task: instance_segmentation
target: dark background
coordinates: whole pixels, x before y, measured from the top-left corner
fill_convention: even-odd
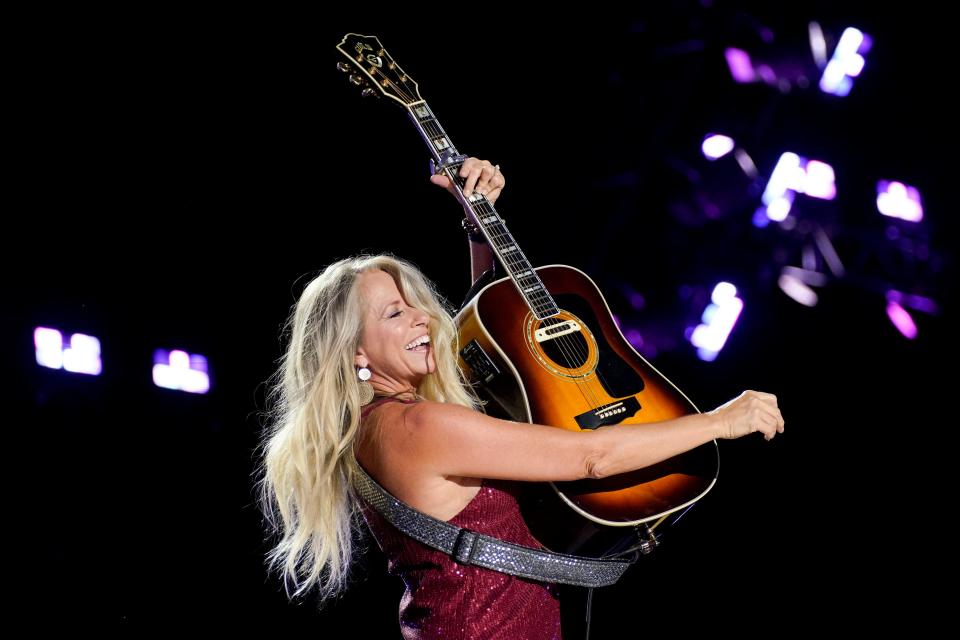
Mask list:
[[[264,573],[265,536],[250,483],[264,407],[264,383],[282,352],[281,325],[304,284],[330,261],[360,252],[390,251],[417,263],[457,305],[471,282],[457,203],[428,182],[428,153],[402,112],[382,100],[366,99],[336,71],[336,45],[347,31],[376,35],[419,86],[460,151],[499,163],[509,184],[497,207],[534,264],[566,263],[590,272],[621,320],[644,335],[643,353],[702,409],[713,408],[749,387],[777,393],[788,428],[782,437],[721,442],[721,480],[654,554],[594,598],[593,638],[691,627],[756,632],[834,624],[853,629],[905,620],[925,625],[940,602],[921,576],[950,562],[942,515],[951,473],[949,382],[955,379],[954,218],[943,168],[954,127],[943,87],[954,82],[940,15],[917,3],[894,10],[819,2],[765,9],[764,4],[683,2],[656,9],[531,10],[522,17],[502,7],[476,7],[457,15],[436,7],[383,13],[169,12],[33,15],[17,20],[7,98],[9,158],[2,318],[11,404],[9,554],[25,572],[16,603],[36,625],[127,629],[260,627],[395,638],[400,582],[384,575],[384,559],[374,549],[360,562],[357,585],[321,613],[313,599],[288,604],[278,580]],[[732,134],[767,177],[780,153],[789,150],[830,162],[837,171],[838,198],[830,204],[799,198],[795,215],[825,225],[848,270],[829,280],[815,308],[798,306],[775,286],[781,265],[798,265],[810,234],[749,224],[759,196],[725,159],[709,165],[698,150],[706,131]],[[855,25],[875,38],[865,71],[844,100],[809,89],[733,84],[723,59],[724,46],[802,57],[810,19],[835,36]],[[34,365],[31,332],[38,324],[101,337],[105,370],[100,377],[70,376]],[[699,319],[711,287],[719,280],[735,281],[746,303],[742,317],[716,362],[700,362],[682,333]],[[210,360],[213,391],[204,397],[171,392],[150,385],[150,358],[157,347],[204,353]],[[888,239],[891,222],[875,212],[875,182],[896,178],[921,188],[926,217],[921,225],[898,225],[909,244]],[[940,303],[938,314],[913,313],[920,336],[908,342],[886,320],[884,292],[889,288],[928,296]],[[631,290],[643,294],[643,309],[627,303]]]

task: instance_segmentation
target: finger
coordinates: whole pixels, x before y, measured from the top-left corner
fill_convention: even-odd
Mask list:
[[[464,194],[467,198],[475,191],[485,195],[491,191],[490,179],[496,174],[497,169],[491,162],[470,157],[462,164],[460,172],[460,176],[465,178],[464,189]]]
[[[490,190],[486,195],[487,200],[492,204],[497,200],[505,185],[505,178],[498,165],[493,165],[493,176],[489,179]]]
[[[778,433],[783,433],[784,429],[784,419],[781,412],[778,408],[775,408],[767,406],[763,407],[764,411],[774,420],[775,426]]]
[[[480,194],[487,195],[495,187],[494,183],[497,173],[497,168],[493,165],[489,163],[486,163],[482,166],[476,189]]]
[[[760,405],[759,408],[761,414],[761,418],[764,422],[772,425],[778,429],[782,419],[779,410],[768,405]]]
[[[771,438],[775,435],[780,431],[780,418],[777,416],[767,416],[764,420],[764,424],[766,425],[769,432]]]
[[[448,189],[452,184],[450,179],[444,175],[440,174],[437,174],[430,176],[430,181],[435,184],[443,188]]]
[[[471,171],[477,167],[483,165],[484,161],[479,159],[475,157],[468,157],[461,166],[461,170],[465,170],[465,172],[462,171],[462,176]]]
[[[460,174],[465,180],[463,190],[464,197],[470,197],[474,190],[481,175],[483,166],[478,162],[470,164],[469,160],[461,167]]]
[[[777,406],[777,399],[776,395],[769,393],[756,391],[755,393],[760,399],[764,400],[773,404],[773,406]]]

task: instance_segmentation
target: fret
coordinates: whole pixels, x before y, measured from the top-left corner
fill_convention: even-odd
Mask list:
[[[424,102],[413,107],[414,114],[421,122],[434,117]]]
[[[491,203],[481,193],[475,192],[465,199],[479,223],[479,227],[485,235],[492,250],[509,273],[518,291],[524,298],[529,308],[538,318],[543,319],[559,313],[559,309]],[[408,113],[425,141],[431,148],[437,170],[453,177],[456,184],[462,189],[464,183],[458,172],[465,159],[457,150],[425,101],[408,106]]]

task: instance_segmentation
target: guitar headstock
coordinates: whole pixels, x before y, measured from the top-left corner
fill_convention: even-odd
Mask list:
[[[377,37],[348,33],[336,47],[345,57],[348,62],[340,62],[337,68],[346,73],[350,73],[349,79],[354,84],[363,88],[363,95],[367,96],[381,94],[398,102],[406,108],[421,101],[417,84],[396,63],[383,47]]]

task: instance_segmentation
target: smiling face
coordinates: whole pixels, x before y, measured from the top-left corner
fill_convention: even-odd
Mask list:
[[[389,274],[379,269],[358,274],[357,281],[363,312],[363,327],[355,361],[358,367],[368,366],[372,374],[370,381],[376,391],[388,394],[416,389],[424,376],[435,371],[436,367],[432,347],[429,341],[429,316],[424,311],[409,306]]]

